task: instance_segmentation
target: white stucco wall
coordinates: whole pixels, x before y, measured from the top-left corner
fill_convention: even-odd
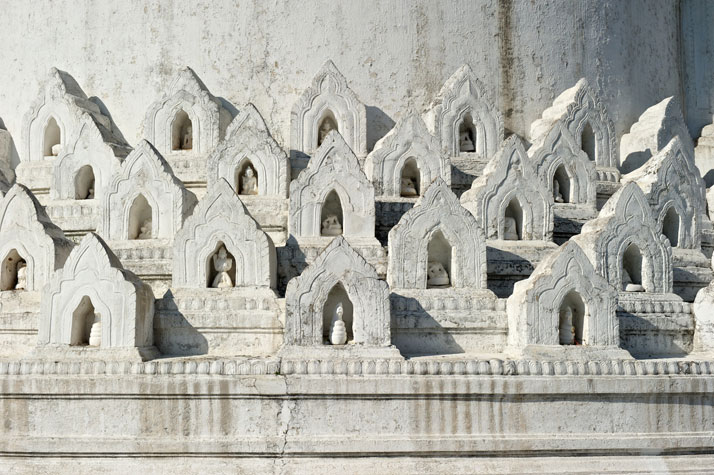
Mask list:
[[[21,118],[38,93],[39,83],[52,65],[72,74],[88,95],[100,98],[131,145],[137,144],[146,108],[165,91],[179,67],[191,66],[212,92],[236,106],[251,101],[258,107],[278,142],[288,148],[290,108],[325,59],[332,59],[367,107],[369,149],[410,106],[423,111],[445,81],[463,62],[469,63],[488,88],[503,113],[506,128],[523,135],[557,95],[584,75],[603,97],[615,123],[618,137],[627,131],[643,110],[667,96],[684,94],[680,68],[679,3],[668,0],[591,1],[409,1],[338,1],[316,0],[311,2],[247,0],[239,2],[197,0],[190,2],[74,0],[39,0],[31,2],[3,2],[0,26],[0,117],[17,142],[20,138]]]

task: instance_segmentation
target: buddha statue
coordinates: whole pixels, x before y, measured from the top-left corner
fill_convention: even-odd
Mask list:
[[[419,196],[415,186],[414,182],[412,178],[406,177],[401,177],[401,189],[400,193],[402,197],[412,197]]]
[[[427,287],[444,287],[450,285],[450,281],[448,273],[444,267],[440,262],[436,261],[429,261],[427,269]]]
[[[140,231],[136,239],[152,239],[152,219],[148,218],[142,223],[140,227]]]
[[[504,219],[504,240],[519,240],[517,229],[517,225],[516,221],[513,217],[507,216]]]
[[[88,343],[89,346],[101,346],[101,317],[98,313],[94,313],[94,316],[90,331]]]
[[[25,290],[27,287],[27,266],[25,260],[20,260],[17,265],[17,282],[15,286],[15,290]]]
[[[342,234],[342,227],[336,215],[328,215],[322,223],[321,232],[322,236],[337,236]]]
[[[467,130],[461,130],[459,134],[459,148],[460,152],[474,152],[475,148],[470,132]]]
[[[331,118],[327,117],[321,123],[318,132],[318,146],[320,146],[329,133],[329,132],[333,130],[337,130],[337,127],[335,123]]]
[[[56,144],[51,147],[51,155],[53,156],[57,156],[61,153],[62,147],[62,145],[60,144]]]
[[[95,195],[94,184],[94,182],[92,182],[87,192],[87,195],[85,199],[94,199]]]
[[[234,284],[228,272],[231,268],[233,264],[233,259],[229,257],[225,246],[221,246],[217,253],[213,255],[212,259],[214,268],[217,274],[212,283],[212,288],[231,288]]]
[[[622,272],[623,290],[627,292],[644,292],[645,290],[641,284],[633,283],[632,279],[628,271],[623,266]]]
[[[245,195],[258,195],[257,180],[254,171],[252,167],[248,166],[245,170],[241,178],[240,194]]]
[[[179,149],[182,150],[192,150],[192,125],[189,123],[182,127],[181,134],[181,141]]]
[[[332,321],[332,326],[330,336],[330,342],[334,345],[344,345],[347,340],[347,334],[345,324],[343,320],[344,309],[341,302],[337,305]]]
[[[554,201],[557,203],[563,203],[564,201],[563,195],[561,194],[560,189],[560,184],[558,180],[554,178],[553,183],[553,191]]]
[[[573,320],[573,312],[570,306],[566,306],[560,310],[559,340],[560,345],[571,345],[575,343]]]

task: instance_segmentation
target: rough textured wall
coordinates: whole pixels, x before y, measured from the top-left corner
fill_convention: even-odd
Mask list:
[[[690,132],[695,138],[700,135],[702,127],[712,122],[714,111],[714,27],[714,3],[710,0],[683,0],[681,4],[682,46],[682,62],[683,66],[685,99],[684,104],[685,114]]]
[[[216,96],[221,96],[237,107],[251,100],[260,110],[279,143],[288,148],[290,107],[324,61],[331,57],[360,98],[368,105],[369,149],[410,105],[420,110],[426,107],[448,77],[464,62],[469,63],[485,84],[504,114],[507,128],[522,135],[557,95],[584,75],[603,96],[615,122],[619,138],[644,109],[669,95],[681,95],[679,3],[671,0],[553,1],[506,0],[500,1],[327,1],[247,0],[239,2],[196,0],[192,2],[76,0],[40,0],[31,2],[3,2],[0,18],[0,117],[18,142],[22,117],[37,94],[39,85],[52,65],[72,73],[88,95],[100,98],[130,143],[137,144],[146,107],[166,90],[178,67],[190,65]]]

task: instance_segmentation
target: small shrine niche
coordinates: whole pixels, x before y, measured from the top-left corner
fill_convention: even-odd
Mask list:
[[[26,262],[19,254],[16,249],[12,249],[2,262],[2,267],[0,271],[0,290],[4,291],[25,290],[27,285],[27,266]]]
[[[43,143],[43,153],[45,157],[51,157],[59,155],[61,148],[61,130],[55,118],[54,117],[50,117],[45,127]]]
[[[128,239],[132,240],[143,239],[152,239],[152,208],[145,197],[140,194],[135,199],[129,211],[128,234]]]
[[[341,283],[337,283],[329,292],[323,308],[323,340],[325,344],[342,345],[354,341],[353,326],[353,305],[345,289]]]
[[[432,236],[427,247],[427,270],[426,275],[427,277],[426,288],[444,288],[451,287],[452,252],[452,248],[448,241],[440,230],[437,230]]]
[[[79,346],[101,346],[101,319],[94,306],[91,300],[88,296],[83,296],[72,315],[70,345]]]
[[[556,170],[553,176],[552,184],[553,188],[553,198],[555,203],[571,203],[571,178],[562,164]]]
[[[421,180],[420,172],[418,164],[414,157],[410,157],[406,161],[402,169],[400,184],[400,197],[416,197],[420,196]]]
[[[327,195],[323,203],[321,211],[321,230],[320,234],[323,236],[337,236],[342,234],[344,224],[342,207],[340,199],[336,191],[332,190]]]
[[[94,199],[95,195],[95,177],[93,169],[90,165],[85,165],[79,169],[75,177],[75,199],[79,200]]]
[[[236,284],[236,261],[233,255],[227,249],[224,243],[219,241],[216,246],[214,253],[210,255],[206,264],[207,266],[207,287],[212,288],[233,288]]]
[[[503,225],[503,240],[523,240],[523,210],[517,198],[513,198],[505,209]]]
[[[259,193],[258,179],[259,179],[257,172],[251,161],[245,158],[242,165],[236,168],[235,177],[236,190],[238,190],[238,195],[258,195]]]
[[[662,221],[662,234],[668,238],[672,247],[679,247],[679,238],[681,219],[673,205],[667,211]]]
[[[472,118],[470,114],[466,114],[464,118],[460,123],[458,128],[459,138],[459,152],[476,152],[476,130],[474,126]]]
[[[333,113],[328,109],[324,114],[318,125],[317,142],[317,147],[321,146],[330,131],[334,130],[339,132],[337,121]]]
[[[584,127],[581,136],[581,147],[591,161],[596,161],[596,151],[597,153],[596,139],[592,127],[588,121]]]
[[[172,151],[192,150],[193,146],[193,125],[191,120],[187,113],[183,110],[179,110],[176,114],[171,128],[172,146]]]
[[[638,247],[634,244],[630,244],[624,253],[622,259],[622,290],[629,292],[641,292],[645,291],[642,281],[642,266],[643,260],[642,255]]]
[[[558,329],[560,345],[584,345],[584,337],[585,305],[580,295],[575,291],[571,291],[566,295],[561,304],[559,311],[559,325]]]

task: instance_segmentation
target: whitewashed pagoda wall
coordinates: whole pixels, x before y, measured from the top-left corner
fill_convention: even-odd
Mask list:
[[[337,2],[317,0],[293,9],[290,1],[265,9],[260,1],[216,2],[210,0],[146,4],[134,0],[107,4],[85,0],[61,0],[28,2],[5,2],[0,20],[0,64],[8,65],[0,76],[0,115],[19,147],[22,114],[33,101],[51,65],[71,73],[89,97],[99,96],[130,145],[139,142],[146,107],[167,92],[178,68],[190,66],[215,96],[227,99],[235,107],[252,101],[261,112],[274,138],[287,150],[290,140],[290,108],[326,60],[332,59],[367,109],[367,150],[392,127],[394,121],[408,109],[425,110],[448,78],[463,64],[468,62],[503,115],[505,128],[522,136],[559,93],[585,77],[601,97],[620,137],[656,98],[698,93],[691,100],[712,102],[699,82],[696,88],[682,87],[677,2],[666,0],[636,0],[624,2],[570,1],[437,2],[401,0],[393,1]],[[688,18],[698,21],[697,11],[711,11],[714,7],[705,3],[687,5]],[[681,28],[693,40],[708,33],[694,24]],[[695,76],[712,78],[699,70]],[[213,18],[231,19],[227,21],[208,21]]]

